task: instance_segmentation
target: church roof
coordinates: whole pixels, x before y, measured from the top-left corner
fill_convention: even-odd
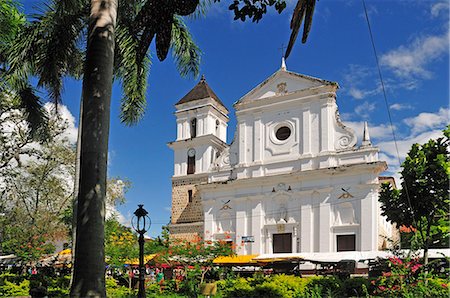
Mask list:
[[[284,58],[282,60],[281,68],[255,87],[233,104],[237,105],[243,102],[250,100],[258,99],[262,94],[257,94],[265,91],[269,91],[265,89],[270,89],[270,85],[273,85],[276,80],[282,77],[285,78],[291,78],[296,81],[302,82],[303,88],[307,89],[311,87],[316,87],[320,85],[336,85],[339,89],[339,85],[335,82],[330,81],[306,75],[293,72],[287,70],[286,65]]]
[[[219,98],[210,87],[207,83],[205,78],[203,74],[201,78],[201,79],[195,87],[191,90],[182,98],[175,104],[177,105],[182,104],[193,101],[206,98],[211,98],[215,100],[218,104],[222,106],[228,111],[228,110]]]

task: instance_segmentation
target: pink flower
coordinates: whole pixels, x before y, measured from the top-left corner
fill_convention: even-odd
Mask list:
[[[381,274],[385,277],[388,277],[392,275],[392,273],[390,272],[384,272]]]
[[[396,265],[403,264],[402,260],[400,258],[396,257],[391,257],[390,260],[392,264]]]
[[[417,271],[421,266],[421,264],[415,264],[411,269],[411,270],[413,273]]]
[[[448,288],[448,285],[444,283],[440,285],[444,288]]]
[[[382,291],[385,291],[387,289],[383,286],[379,286],[378,289]]]

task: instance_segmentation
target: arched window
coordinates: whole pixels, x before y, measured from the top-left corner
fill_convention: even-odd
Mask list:
[[[187,174],[194,174],[195,172],[195,149],[192,148],[188,150],[187,168]]]
[[[195,118],[194,117],[191,121],[191,128],[190,126],[191,134],[191,138],[195,138],[197,133],[197,119]]]

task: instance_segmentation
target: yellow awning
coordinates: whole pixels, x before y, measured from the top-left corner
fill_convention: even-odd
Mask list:
[[[263,258],[255,260],[253,261],[256,263],[270,263],[279,262],[294,261],[298,261],[304,259],[303,257],[292,256],[292,257],[287,256],[285,257],[281,257]]]
[[[70,248],[68,249],[63,250],[58,253],[60,255],[65,255],[72,254],[72,250]]]
[[[135,265],[139,265],[139,260],[140,259],[137,258],[133,259],[125,260],[125,264]],[[154,258],[155,258],[157,254],[152,254],[148,255],[145,255],[144,258],[144,264],[150,261]]]
[[[252,259],[254,258],[258,256],[259,255],[238,255],[236,256],[220,256],[214,259],[213,262],[215,264],[231,265],[234,264],[238,265],[247,264],[252,264],[257,263]]]

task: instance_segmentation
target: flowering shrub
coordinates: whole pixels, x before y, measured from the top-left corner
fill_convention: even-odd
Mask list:
[[[408,258],[404,260],[397,257],[393,257],[388,260],[390,271],[388,272],[383,272],[382,276],[372,282],[376,287],[375,294],[385,297],[443,297],[448,296],[449,293],[447,288],[449,283],[448,280],[441,279],[434,277],[432,273],[427,274],[422,270],[422,265],[417,258],[415,259]]]

